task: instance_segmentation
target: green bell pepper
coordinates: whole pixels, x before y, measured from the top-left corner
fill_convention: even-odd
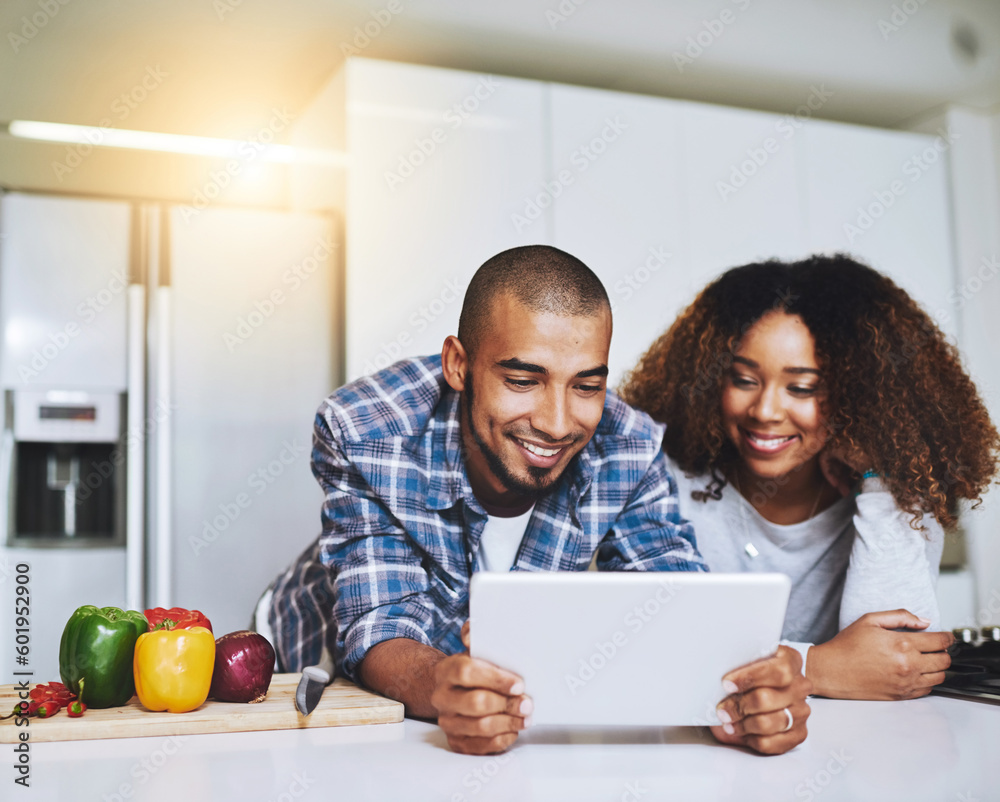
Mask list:
[[[59,664],[62,682],[90,708],[105,708],[125,705],[134,694],[133,659],[135,645],[139,636],[148,630],[148,621],[142,613],[133,610],[125,611],[115,607],[98,608],[93,605],[84,605],[76,610],[67,622],[60,643]]]

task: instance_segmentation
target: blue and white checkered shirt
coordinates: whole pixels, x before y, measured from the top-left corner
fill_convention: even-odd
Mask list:
[[[283,669],[295,672],[318,661],[324,644],[334,656],[337,673],[356,681],[358,665],[372,646],[388,639],[409,638],[451,654],[463,650],[459,630],[468,617],[469,579],[476,567],[480,538],[488,516],[469,485],[461,447],[458,394],[443,379],[440,356],[405,360],[336,390],[317,411],[311,469],[325,492],[320,537],[276,581],[268,618]],[[608,392],[598,430],[548,494],[536,501],[512,570],[533,571],[586,570],[596,550],[599,570],[708,570],[695,547],[693,528],[679,516],[677,488],[660,447],[663,427]]]

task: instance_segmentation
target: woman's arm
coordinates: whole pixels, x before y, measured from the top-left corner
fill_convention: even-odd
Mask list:
[[[828,642],[810,647],[805,676],[813,683],[813,694],[833,698],[889,700],[908,699],[927,695],[933,687],[944,679],[944,672],[952,662],[946,650],[954,638],[948,632],[921,632],[918,627],[927,625],[926,620],[920,619],[905,610],[867,613]]]
[[[933,516],[925,514],[921,522],[924,531],[914,529],[910,524],[911,515],[899,508],[884,482],[876,477],[862,480],[861,492],[856,499],[857,508],[853,522],[856,533],[846,577],[840,612],[840,629],[844,629],[865,614],[874,611],[905,608],[915,615],[928,620],[930,628],[937,628],[940,624],[936,593],[936,585],[944,538],[943,529]]]
[[[945,650],[952,640],[950,633],[929,631],[940,625],[935,588],[945,532],[932,516],[926,515],[923,520],[924,532],[912,529],[909,514],[900,510],[881,479],[865,479],[859,494],[854,522],[856,534],[846,575],[840,613],[840,633],[828,642],[810,648],[805,675],[813,682],[815,694],[837,698],[872,699],[898,699],[922,696],[945,678],[943,672],[951,663]]]

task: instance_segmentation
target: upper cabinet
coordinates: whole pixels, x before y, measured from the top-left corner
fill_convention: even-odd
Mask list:
[[[548,243],[577,255],[603,279],[616,312],[609,378],[613,386],[708,281],[731,266],[769,258],[800,258],[814,252],[849,251],[893,276],[934,314],[954,283],[944,159],[932,157],[942,146],[935,136],[849,126],[811,119],[807,104],[798,115],[780,115],[598,90],[352,58],[300,121],[300,144],[346,148],[349,160],[345,199],[347,379],[353,379],[405,356],[438,352],[445,335],[455,333],[465,285],[476,268],[489,257],[516,244]],[[950,314],[936,315],[947,332],[958,330]],[[301,198],[311,197],[306,174]]]
[[[945,300],[957,284],[953,270],[952,247],[945,153],[949,147],[947,132],[934,136],[824,122],[807,125],[801,137],[802,184],[806,211],[807,243],[810,250],[848,252],[890,275],[921,303],[946,333],[956,336],[958,328],[955,311]]]
[[[682,153],[678,156],[683,160],[683,191],[689,222],[688,231],[691,243],[691,270],[701,279],[714,276],[736,265],[772,258],[800,258],[807,248],[795,140],[799,130],[786,118],[758,112],[697,104],[684,104]]]
[[[559,195],[552,200],[553,236],[549,242],[579,257],[600,276],[612,301],[614,327],[609,364],[612,385],[661,331],[665,320],[674,316],[686,293],[680,292],[690,258],[683,194],[678,190],[682,182],[683,161],[680,157],[682,107],[647,97],[552,84],[550,89],[552,166],[548,177],[552,187],[559,187]]]
[[[455,333],[464,290],[473,272],[488,256],[527,241],[545,242],[551,238],[547,221],[538,222],[528,200],[540,194],[546,174],[545,111],[546,85],[537,82],[365,60],[350,60],[346,67],[346,139],[350,160],[346,207],[346,369],[348,380],[386,366],[404,355],[439,352],[445,336]]]

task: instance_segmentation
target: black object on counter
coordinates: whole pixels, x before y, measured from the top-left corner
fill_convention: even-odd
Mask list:
[[[952,658],[952,664],[943,683],[935,687],[933,693],[1000,702],[1000,625],[983,626],[978,632],[973,628],[964,628],[953,630],[957,640],[948,650]]]

